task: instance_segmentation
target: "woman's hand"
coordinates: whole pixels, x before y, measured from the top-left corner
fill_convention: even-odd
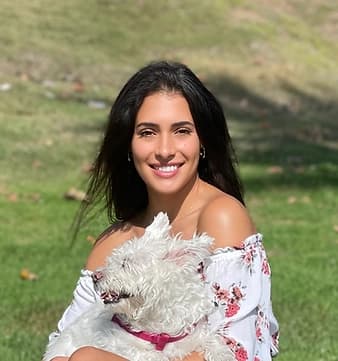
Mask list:
[[[204,361],[204,358],[202,354],[200,353],[194,352],[184,358],[183,361]]]

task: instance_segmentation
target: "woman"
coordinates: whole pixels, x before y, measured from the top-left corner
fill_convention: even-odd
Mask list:
[[[89,256],[74,293],[74,300],[65,312],[58,325],[58,330],[49,337],[57,337],[60,332],[94,302],[99,302],[99,297],[95,294],[90,274],[96,269],[104,265],[106,257],[117,247],[130,238],[141,235],[159,211],[167,212],[170,220],[173,234],[180,233],[184,239],[190,239],[195,232],[205,232],[214,239],[211,263],[205,271],[211,300],[218,306],[216,312],[208,320],[210,327],[217,331],[233,351],[235,359],[241,361],[249,360],[260,361],[271,360],[271,355],[277,355],[278,325],[272,313],[270,301],[270,269],[262,243],[261,235],[257,232],[244,204],[241,185],[234,166],[235,158],[223,111],[219,103],[189,68],[180,63],[156,62],[142,68],[124,86],[113,105],[105,135],[95,164],[88,193],[92,205],[104,198],[109,218],[113,220],[114,216],[119,220],[99,238]],[[52,361],[84,361],[88,360],[115,361],[124,359],[116,355],[90,347],[84,347],[74,352],[70,358],[58,357]],[[204,360],[200,354],[194,353],[184,360]]]

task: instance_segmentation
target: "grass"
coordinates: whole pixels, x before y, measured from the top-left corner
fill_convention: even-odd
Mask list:
[[[273,305],[281,326],[281,353],[278,360],[301,360],[330,361],[337,360],[337,283],[338,236],[337,190],[338,180],[337,69],[338,49],[336,20],[337,6],[331,1],[282,1],[272,5],[266,1],[220,1],[200,2],[197,7],[195,1],[83,1],[3,0],[0,6],[0,40],[2,47],[0,62],[0,84],[11,83],[10,91],[0,91],[0,170],[0,257],[2,266],[0,324],[0,352],[2,360],[39,360],[48,335],[71,298],[71,292],[91,246],[86,237],[97,235],[107,224],[104,215],[85,227],[72,248],[68,230],[79,204],[65,200],[63,195],[71,187],[84,188],[88,174],[83,170],[91,161],[101,137],[109,106],[123,82],[141,65],[153,59],[166,58],[185,62],[193,68],[222,101],[239,156],[242,176],[247,190],[247,204],[265,240],[273,271]],[[19,279],[21,268],[27,268],[38,275],[38,280],[30,282]],[[92,108],[93,100],[106,105],[103,109]]]

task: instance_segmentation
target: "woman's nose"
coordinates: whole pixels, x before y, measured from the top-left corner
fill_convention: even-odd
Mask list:
[[[159,137],[156,151],[156,155],[160,158],[167,159],[173,158],[175,154],[175,148],[173,140],[167,135],[161,135],[163,136]]]

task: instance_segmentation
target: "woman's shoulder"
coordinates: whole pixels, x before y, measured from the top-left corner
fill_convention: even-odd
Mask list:
[[[87,262],[85,268],[89,270],[94,270],[100,267],[104,266],[107,258],[113,250],[122,244],[126,241],[132,238],[136,235],[135,228],[131,223],[127,222],[115,222],[102,233],[97,239],[88,257]]]
[[[214,238],[213,248],[234,247],[240,247],[244,240],[256,232],[256,229],[247,209],[242,203],[235,198],[225,193],[222,192],[218,193],[207,202],[201,211],[198,219],[197,230],[200,234],[204,232]]]

